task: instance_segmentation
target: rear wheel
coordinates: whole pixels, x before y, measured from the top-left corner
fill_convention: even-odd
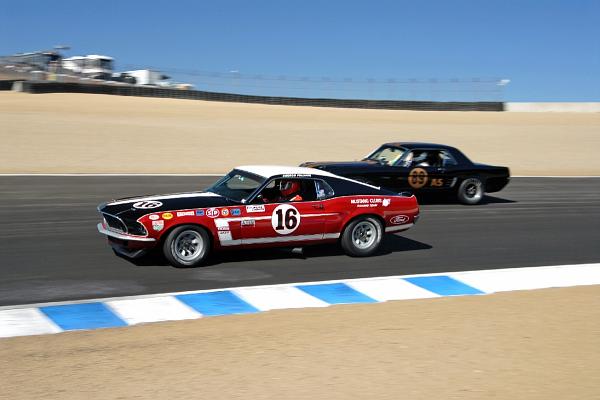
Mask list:
[[[200,265],[208,257],[210,250],[210,237],[206,230],[200,227],[191,225],[185,225],[176,228],[169,233],[163,244],[163,252],[165,257],[170,264],[176,267],[191,267]]]
[[[373,217],[359,217],[348,224],[342,235],[341,245],[346,254],[357,257],[362,257],[372,255],[380,246],[383,234],[383,228],[380,221]]]
[[[473,205],[479,203],[482,199],[484,195],[485,189],[484,184],[480,178],[476,177],[471,177],[463,180],[459,186],[457,195],[458,199],[461,203],[469,205]]]

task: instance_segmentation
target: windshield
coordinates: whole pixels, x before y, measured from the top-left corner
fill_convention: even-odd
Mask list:
[[[381,147],[369,155],[366,159],[369,160],[373,160],[385,165],[395,165],[401,158],[407,150],[407,149],[399,147],[387,146],[381,146]]]
[[[242,171],[238,170],[233,170],[210,187],[205,190],[211,192],[212,192],[236,201],[240,202],[254,192],[265,180],[265,178]]]

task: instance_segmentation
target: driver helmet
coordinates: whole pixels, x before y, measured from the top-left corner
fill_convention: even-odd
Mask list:
[[[288,181],[282,181],[280,184],[280,190],[283,196],[289,196],[299,192],[300,190],[300,183],[296,181],[290,180],[286,180]]]

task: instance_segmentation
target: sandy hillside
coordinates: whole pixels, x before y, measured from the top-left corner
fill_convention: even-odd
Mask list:
[[[0,143],[0,173],[216,173],[228,171],[234,165],[265,163],[294,165],[307,160],[350,160],[360,158],[382,142],[402,140],[429,141],[451,144],[463,149],[474,161],[510,166],[513,174],[554,175],[600,175],[600,114],[548,113],[438,112],[341,109],[244,104],[79,94],[58,94],[36,95],[8,92],[0,92]]]
[[[475,399],[549,399],[600,399],[600,286],[589,286],[491,295],[392,302],[372,305],[335,306],[325,309],[275,311],[254,315],[216,317],[183,322],[151,324],[137,327],[0,340],[2,399],[192,399]]]

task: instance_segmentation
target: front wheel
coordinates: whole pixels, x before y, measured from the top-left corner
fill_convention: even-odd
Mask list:
[[[179,267],[191,267],[200,265],[208,257],[210,250],[210,237],[206,230],[200,227],[191,225],[185,225],[176,228],[169,233],[163,244],[163,252],[166,259],[172,266]]]
[[[459,186],[457,195],[458,199],[461,203],[469,205],[473,205],[479,203],[483,198],[485,189],[484,184],[479,178],[475,177],[471,177],[464,180]]]
[[[381,243],[383,234],[383,228],[381,222],[372,217],[359,217],[350,223],[345,229],[341,238],[341,245],[346,254],[357,257],[362,257],[372,255],[379,247]]]

